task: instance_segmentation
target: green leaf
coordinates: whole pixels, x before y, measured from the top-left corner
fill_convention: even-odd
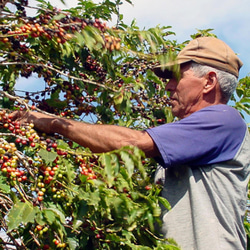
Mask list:
[[[62,172],[65,172],[65,176],[66,174],[68,184],[70,187],[74,185],[73,183],[73,179],[74,180],[76,175],[74,167],[70,161],[71,160],[65,159],[63,159],[62,162],[61,168]]]
[[[45,149],[41,149],[38,153],[41,158],[47,163],[45,164],[51,164],[57,157],[57,153],[55,152],[50,152]]]
[[[113,97],[114,99],[115,106],[116,105],[120,105],[123,101],[124,96],[123,92],[118,92],[120,93],[115,93],[117,94]]]
[[[140,172],[140,175],[141,173],[143,179],[146,179],[147,174],[145,168],[142,163],[142,157],[145,158],[145,153],[143,151],[136,147],[132,147],[133,152],[132,155],[133,159],[136,164],[137,167]]]
[[[77,38],[77,43],[81,46],[85,45],[84,44],[84,40],[83,35],[78,32],[75,32],[76,40]]]
[[[119,174],[120,166],[119,159],[117,155],[118,154],[111,154],[111,160],[112,168],[114,172],[114,176],[117,176]]]
[[[68,42],[67,42],[63,44],[62,47],[62,55],[67,57],[74,56],[74,50],[70,43]]]
[[[65,14],[59,14],[55,16],[54,15],[53,20],[59,20],[65,17]]]
[[[13,106],[13,101],[11,101],[8,97],[4,96],[3,98],[2,96],[1,103],[2,101],[1,105],[4,109],[5,108],[11,109]]]
[[[68,237],[67,241],[69,248],[69,249],[74,250],[74,249],[78,249],[79,245],[78,240],[76,237]]]
[[[103,43],[104,45],[104,41],[101,35],[100,34],[99,30],[95,28],[90,26],[86,26],[82,31],[82,34],[79,33],[76,35],[77,39],[81,45],[84,45],[88,47],[90,51],[92,51],[99,48],[100,49],[102,45]]]
[[[38,210],[38,211],[35,218],[36,223],[40,225],[44,225],[47,224],[47,221],[44,219],[43,212],[42,210]]]
[[[244,94],[244,89],[240,88],[238,88],[237,87],[236,92],[239,98],[240,97]]]
[[[106,180],[109,187],[110,187],[114,184],[113,183],[115,177],[113,167],[111,163],[111,155],[106,153],[100,156],[100,161],[104,167],[105,180]]]
[[[240,102],[243,103],[250,103],[250,98],[249,97],[245,97],[241,99]]]
[[[61,223],[64,224],[65,222],[65,217],[63,213],[58,209],[54,208],[47,208],[47,211],[51,211],[55,214],[57,218],[59,218]]]
[[[154,231],[154,219],[152,213],[148,212],[147,215],[147,219],[149,227],[152,232]]]
[[[10,186],[6,184],[0,183],[0,190],[4,193],[10,193]]]
[[[81,220],[75,220],[73,223],[73,229],[76,230],[83,224],[83,221]]]
[[[162,205],[165,205],[163,206],[169,210],[171,209],[171,206],[169,202],[163,197],[159,196],[158,199]]]
[[[70,148],[67,142],[66,142],[62,140],[57,140],[57,148],[62,149],[70,149]]]
[[[18,227],[20,224],[25,225],[29,222],[33,223],[34,221],[34,219],[38,210],[38,208],[33,206],[32,204],[26,201],[24,202],[18,201],[11,209],[8,214],[8,220],[7,218],[8,226],[8,232]]]
[[[60,101],[62,100],[55,98],[57,99],[47,99],[46,101],[49,106],[55,107],[61,109],[67,107],[67,101]]]
[[[89,205],[93,205],[94,207],[98,208],[98,204],[100,201],[100,194],[99,190],[95,190],[94,192],[90,193],[90,198],[88,202]]]
[[[46,219],[48,223],[48,224],[52,225],[56,219],[55,213],[54,212],[50,210],[44,209],[43,212],[44,218],[46,218]]]
[[[6,178],[5,178],[2,176],[0,176],[0,190],[4,193],[9,194],[11,190],[10,191],[10,186],[6,184]]]
[[[99,189],[97,189],[92,192],[86,192],[82,190],[79,190],[79,194],[78,195],[79,199],[82,199],[86,201],[88,205],[92,205],[92,206],[97,208],[98,210],[98,205],[100,201],[100,193]]]
[[[120,152],[121,158],[124,162],[124,164],[127,170],[128,174],[129,178],[130,177],[133,175],[134,171],[134,163],[129,153],[125,151],[122,151]]]
[[[84,200],[80,200],[78,203],[78,208],[77,215],[76,219],[78,220],[82,220],[87,213],[88,211],[88,205],[86,201]]]

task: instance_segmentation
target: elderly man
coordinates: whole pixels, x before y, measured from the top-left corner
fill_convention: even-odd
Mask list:
[[[13,113],[13,119],[19,119],[23,122],[33,122],[36,129],[49,133],[59,133],[85,147],[89,148],[94,152],[106,152],[128,145],[134,145],[143,150],[148,157],[155,157],[161,165],[156,172],[155,180],[163,184],[162,196],[168,200],[173,208],[169,212],[163,209],[162,214],[163,225],[161,230],[165,238],[174,238],[184,250],[196,249],[201,250],[209,249],[226,250],[233,249],[237,250],[246,249],[246,238],[243,223],[246,205],[248,180],[250,171],[250,140],[247,127],[238,112],[233,108],[226,105],[236,86],[240,67],[242,63],[228,45],[216,38],[208,37],[203,37],[193,40],[180,52],[175,61],[160,66],[154,69],[155,73],[160,77],[169,79],[165,89],[170,92],[171,105],[173,114],[181,119],[177,122],[166,124],[143,131],[138,131],[119,126],[90,124],[48,116],[37,112],[24,113],[20,112]],[[179,74],[175,73],[177,64],[179,68]]]

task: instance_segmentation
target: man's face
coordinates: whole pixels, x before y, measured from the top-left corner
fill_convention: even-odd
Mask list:
[[[170,79],[165,89],[170,92],[170,96],[172,108],[172,112],[174,116],[176,116],[180,118],[184,118],[188,116],[194,112],[199,110],[201,107],[201,103],[203,99],[203,85],[205,78],[203,77],[200,78],[194,75],[193,71],[190,68],[190,64],[184,64],[180,70],[180,79],[178,80],[174,79]]]

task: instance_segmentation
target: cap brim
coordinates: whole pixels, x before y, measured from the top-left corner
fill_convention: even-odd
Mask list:
[[[158,77],[163,78],[169,79],[173,78],[173,71],[167,66],[161,65],[159,66],[158,66],[154,68],[153,67],[153,71]]]
[[[153,68],[153,72],[159,77],[161,78],[170,79],[179,74],[180,65],[187,62],[192,61],[189,59],[178,59],[177,57],[177,60],[170,62],[169,62],[166,64],[160,65]]]

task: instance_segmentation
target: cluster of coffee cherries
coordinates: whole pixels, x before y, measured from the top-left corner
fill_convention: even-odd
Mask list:
[[[64,28],[61,28],[57,21],[53,21],[51,26],[47,25],[43,26],[38,23],[27,23],[20,27],[15,27],[15,29],[13,30],[8,31],[7,35],[12,36],[16,39],[22,41],[30,36],[34,38],[42,36],[50,40],[54,37],[55,37],[57,42],[60,43],[65,43],[67,39],[68,40],[72,38],[72,34],[67,34]],[[5,39],[5,41],[9,41],[7,40]]]
[[[83,66],[89,71],[95,71],[97,76],[98,76],[99,80],[100,81],[104,81],[106,76],[106,72],[102,66],[101,67],[100,63],[93,58],[89,55],[90,56],[87,56],[86,60]],[[84,73],[80,73],[79,75],[84,78],[85,78],[85,74]]]
[[[45,191],[45,186],[51,183],[59,166],[57,163],[59,157],[65,157],[68,153],[58,148],[57,147],[56,139],[46,138],[37,134],[33,127],[33,124],[21,125],[19,121],[15,120],[12,120],[12,115],[7,113],[6,110],[0,110],[0,127],[3,132],[3,136],[0,140],[0,164],[2,173],[6,173],[6,176],[13,181],[26,181],[28,174],[28,167],[33,172],[38,175],[37,188],[31,191],[36,191],[38,201],[42,201]],[[49,152],[53,151],[59,156],[54,161],[51,167],[46,165],[38,154],[31,158],[22,153],[19,149],[23,151],[32,150],[35,152],[40,149],[46,150]],[[28,147],[26,148],[21,149],[23,147]],[[6,139],[3,137],[6,136]]]
[[[109,50],[110,51],[116,50],[120,50],[121,45],[120,41],[121,43],[121,39],[117,37],[111,36],[107,34],[104,34],[105,48]]]
[[[27,177],[25,169],[20,163],[18,156],[15,153],[17,149],[14,143],[8,143],[7,141],[1,140],[0,145],[0,160],[1,172],[9,178],[12,181],[13,185],[17,179],[18,182],[22,182],[27,180]]]
[[[35,126],[31,123],[26,125],[21,126],[19,121],[15,120],[12,120],[12,116],[11,114],[7,114],[5,110],[1,111],[0,112],[0,121],[3,127],[10,131],[12,134],[16,136],[15,143],[17,144],[26,145],[30,145],[31,147],[35,147],[37,142],[41,139],[40,138],[39,136],[33,128]]]
[[[38,180],[35,187],[33,189],[37,194],[37,201],[39,202],[43,201],[45,193],[49,191],[53,193],[55,193],[57,190],[54,184],[52,183],[50,183],[54,180],[54,176],[57,174],[59,166],[57,163],[58,158],[54,160],[52,166],[49,166],[45,165],[39,158],[38,157],[37,162],[41,161],[40,162],[38,165],[38,170],[39,168],[38,175]],[[55,195],[54,198],[56,198]]]
[[[38,37],[43,37],[49,40],[55,40],[57,43],[62,44],[69,40],[73,38],[75,32],[80,32],[88,26],[94,27],[101,31],[103,38],[104,48],[105,48],[111,51],[114,50],[120,50],[120,38],[113,36],[106,32],[109,28],[107,26],[105,22],[102,22],[98,19],[93,20],[89,20],[84,18],[72,17],[63,12],[64,17],[59,20],[55,20],[54,16],[62,13],[56,11],[54,12],[46,12],[42,14],[35,19],[32,18],[22,19],[22,24],[18,26],[13,26],[11,29],[7,28],[2,28],[1,32],[4,36],[0,37],[0,41],[6,43],[10,42],[10,44],[16,41],[24,41],[29,37],[37,38]]]
[[[66,194],[60,183],[64,181],[64,174],[60,168],[62,158],[68,157],[69,151],[58,148],[57,139],[60,139],[59,136],[54,138],[43,135],[39,135],[34,129],[32,124],[22,124],[17,120],[13,120],[11,113],[7,114],[6,110],[0,110],[0,128],[3,136],[0,140],[0,165],[2,173],[12,181],[17,182],[29,181],[28,183],[32,186],[31,191],[35,193],[34,203],[43,201],[46,193],[48,193],[53,199],[60,200],[64,199]],[[77,166],[79,167],[78,174],[86,176],[86,180],[93,180],[97,178],[97,176],[93,169],[98,164],[97,159],[88,157],[79,156],[75,156]],[[55,159],[50,164],[46,164],[39,154],[39,150],[45,150],[57,155]],[[24,154],[29,151],[34,153],[32,158]],[[68,144],[70,149],[72,145],[69,140]],[[32,171],[33,176],[30,175]]]
[[[38,237],[42,239],[44,241],[48,235],[49,234],[51,233],[49,229],[50,229],[49,226],[45,225],[39,225],[38,223],[34,229],[34,233],[38,235]],[[56,235],[52,241],[56,248],[64,248],[68,245],[64,242],[61,242],[61,241]],[[51,249],[51,245],[47,243],[42,243],[39,249],[37,250],[47,250]]]
[[[77,161],[79,165],[80,173],[81,174],[87,177],[87,180],[92,180],[97,178],[97,177],[93,169],[96,163],[96,159],[90,159],[86,157],[79,157],[78,156]]]
[[[0,159],[1,169],[2,173],[5,173],[7,177],[11,180],[15,182],[16,180],[20,182],[27,180],[27,171],[25,168],[25,163],[30,165],[32,160],[19,153],[17,149],[18,146],[28,145],[35,148],[36,142],[39,138],[37,134],[34,130],[32,124],[25,126],[21,127],[19,121],[12,121],[11,116],[4,110],[0,110],[0,120],[1,128],[7,132],[3,133],[0,142]],[[11,133],[11,137],[5,139],[4,136],[9,136]],[[17,139],[13,140],[13,137]]]

